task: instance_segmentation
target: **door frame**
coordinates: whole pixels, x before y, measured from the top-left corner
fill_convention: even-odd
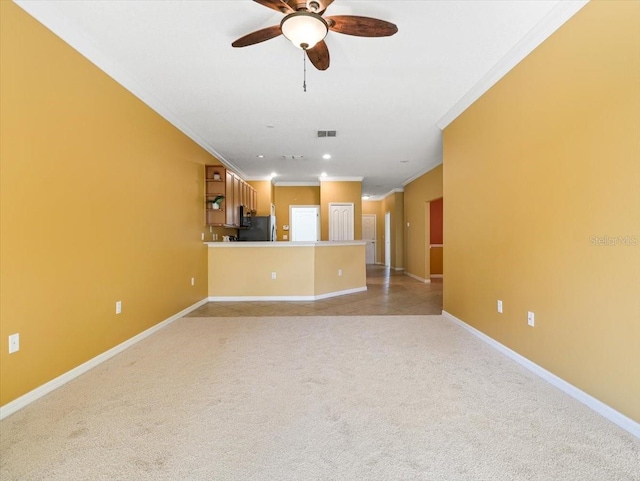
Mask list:
[[[385,240],[384,238],[385,244],[384,246],[385,250],[385,259],[384,263],[385,267],[391,267],[391,211],[386,211],[385,214]]]
[[[293,208],[301,209],[314,209],[316,212],[316,242],[320,240],[321,231],[320,214],[320,205],[289,205],[289,231],[288,235],[290,241],[293,241],[294,225]]]
[[[372,217],[374,221],[374,235],[373,242],[374,248],[373,265],[377,264],[377,215],[375,214],[362,214],[363,222],[363,227],[364,225],[364,218],[367,217]]]
[[[431,263],[431,253],[432,249],[437,248],[443,249],[443,244],[431,244],[431,203],[443,199],[443,197],[438,197],[425,202],[425,244],[426,248],[425,257],[425,276],[426,282],[431,282],[431,278],[443,278],[443,274],[432,274]],[[444,218],[443,220],[443,228],[444,226]],[[443,269],[444,267],[444,259],[443,261]]]
[[[424,258],[424,282],[429,284],[431,277],[431,273],[430,258],[431,254],[430,235],[431,228],[430,209],[430,201],[426,201],[424,205],[424,238],[425,240],[424,245],[425,249]]]
[[[352,210],[352,223],[351,227],[352,235],[353,239],[355,239],[355,206],[353,202],[330,202],[328,205],[328,220],[329,240],[332,240],[332,233],[331,210],[333,206],[350,206]]]

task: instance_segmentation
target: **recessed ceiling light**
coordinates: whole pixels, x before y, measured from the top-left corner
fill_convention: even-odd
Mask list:
[[[270,175],[271,178],[275,178],[277,175],[278,174],[274,172],[273,171]]]
[[[368,195],[363,195],[362,198],[362,200],[367,200],[371,197]]]
[[[321,175],[321,177],[327,177],[327,173],[326,172],[322,172]]]
[[[328,154],[325,154],[321,157],[326,160],[327,160],[331,159],[331,155],[327,153]]]
[[[263,154],[258,154],[257,157],[261,159],[265,157],[264,156]]]

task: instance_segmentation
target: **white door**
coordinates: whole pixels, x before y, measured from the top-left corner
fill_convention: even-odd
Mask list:
[[[329,241],[337,241],[354,240],[354,203],[329,203]]]
[[[320,229],[319,206],[290,206],[290,241],[318,241]]]
[[[367,242],[366,247],[366,264],[375,264],[376,260],[376,214],[364,214],[362,217],[362,239]]]
[[[391,264],[391,225],[390,212],[386,212],[385,215],[385,266],[390,268]]]

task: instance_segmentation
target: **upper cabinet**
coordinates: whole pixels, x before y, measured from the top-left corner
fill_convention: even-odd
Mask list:
[[[225,186],[226,169],[221,166],[206,166],[205,179],[206,225],[223,226],[226,222],[227,193]]]
[[[233,211],[234,202],[233,187],[233,178],[234,176],[232,172],[227,170],[225,173],[225,189],[227,202],[230,207],[225,213],[224,225],[233,225],[234,220]]]
[[[222,166],[205,166],[205,177],[206,187],[205,191],[206,211],[206,225],[236,228],[240,226],[240,206],[243,206],[246,212],[255,212],[257,208],[257,194],[254,188],[248,184],[236,174]]]

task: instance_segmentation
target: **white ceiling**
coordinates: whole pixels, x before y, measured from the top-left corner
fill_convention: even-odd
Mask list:
[[[375,17],[395,23],[400,31],[388,38],[360,38],[329,32],[326,40],[331,56],[331,68],[320,73],[307,61],[307,93],[303,92],[303,54],[282,37],[245,48],[231,48],[232,41],[254,30],[280,23],[282,15],[249,0],[181,1],[18,1],[17,3],[93,62],[246,179],[266,179],[271,172],[278,173],[275,183],[316,182],[323,171],[331,178],[363,178],[363,193],[378,197],[400,187],[407,181],[442,162],[441,129],[545,38],[585,4],[585,0],[426,0],[357,1],[335,0],[325,15],[348,14]],[[337,138],[317,138],[316,130],[337,130]],[[283,155],[304,155],[303,160],[284,160]],[[326,152],[333,156],[329,161],[321,158]]]

